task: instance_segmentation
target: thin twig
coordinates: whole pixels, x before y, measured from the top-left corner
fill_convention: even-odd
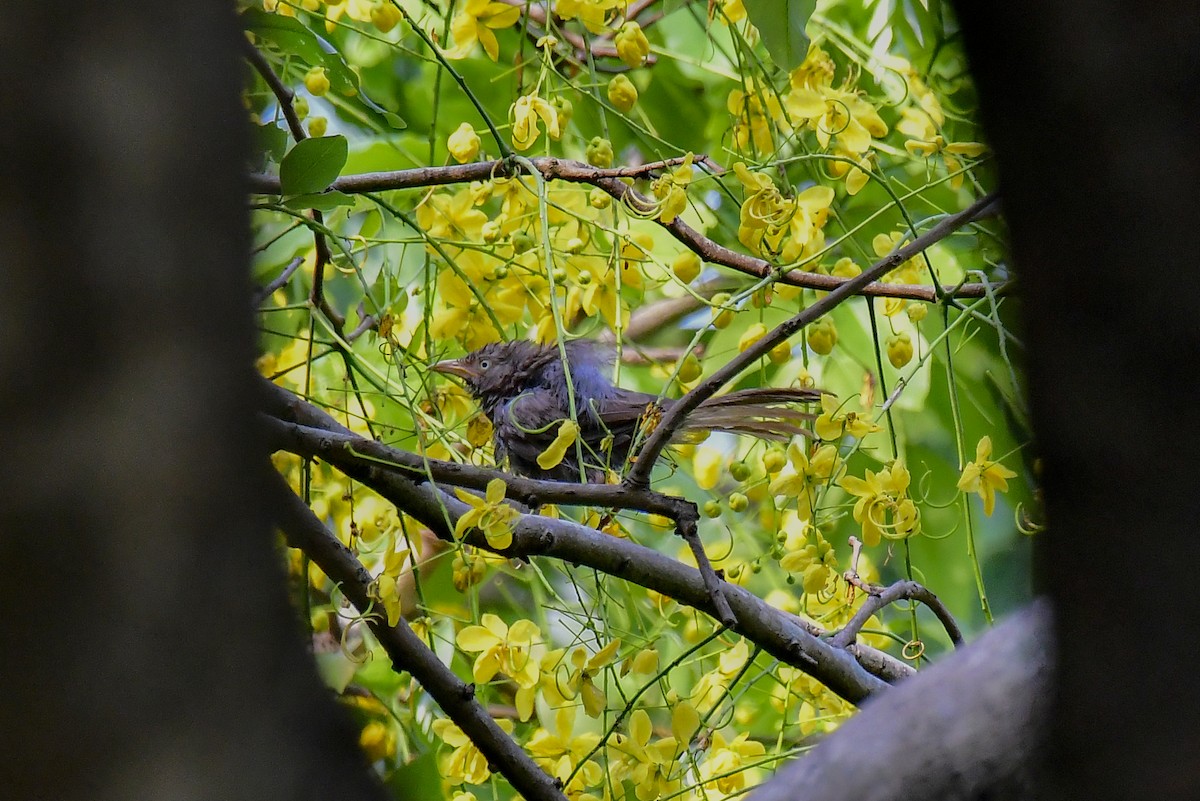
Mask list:
[[[308,137],[294,106],[295,93],[284,84],[282,80],[259,50],[246,40],[244,50],[247,59],[260,74],[277,99],[281,111],[297,144]],[[339,330],[344,323],[344,318],[329,305],[323,294],[324,269],[332,260],[332,255],[323,233],[314,228],[313,233],[316,256],[309,299],[313,306],[321,310]],[[317,226],[324,226],[323,214],[319,210],[311,209],[311,218]]]
[[[275,292],[287,284],[288,281],[295,272],[303,263],[303,257],[295,257],[283,270],[278,276],[258,291],[253,298],[253,307],[257,308],[269,297]]]
[[[961,647],[964,643],[961,631],[949,610],[933,592],[915,581],[901,580],[886,588],[872,586],[860,582],[855,585],[867,592],[867,598],[851,620],[830,641],[833,646],[839,648],[846,648],[853,643],[856,637],[871,616],[886,606],[900,600],[912,600],[921,602],[932,610],[944,627],[951,641],[956,648]]]

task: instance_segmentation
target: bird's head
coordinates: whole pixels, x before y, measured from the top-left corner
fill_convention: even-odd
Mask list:
[[[557,356],[555,351],[524,341],[512,341],[486,345],[458,359],[441,361],[433,365],[432,369],[443,374],[452,375],[462,379],[473,396],[487,408],[505,399],[514,397],[529,389],[538,378],[547,361]]]

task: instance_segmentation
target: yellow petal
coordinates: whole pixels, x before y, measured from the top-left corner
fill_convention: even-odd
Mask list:
[[[579,424],[572,420],[564,420],[560,425],[555,439],[537,458],[538,465],[545,470],[551,469],[561,463],[569,447],[576,442],[579,432]]]

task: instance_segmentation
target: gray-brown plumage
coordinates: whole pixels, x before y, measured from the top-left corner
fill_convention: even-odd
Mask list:
[[[547,470],[538,465],[537,458],[557,436],[558,422],[570,417],[567,383],[558,347],[518,341],[487,345],[459,359],[437,363],[433,369],[462,378],[492,424],[497,461],[506,459],[513,473],[539,479],[601,482],[609,467],[619,472],[625,463],[645,415],[657,401],[665,411],[676,401],[614,386],[607,376],[610,359],[598,344],[577,340],[566,344],[584,458],[582,469],[574,447],[569,448],[562,462]],[[819,402],[819,390],[761,388],[736,391],[707,400],[690,413],[675,438],[696,432],[718,430],[783,442],[795,435],[811,436],[805,425],[813,416],[786,405]]]

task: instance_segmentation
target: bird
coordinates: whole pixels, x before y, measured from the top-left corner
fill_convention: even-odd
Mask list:
[[[439,361],[431,367],[435,371],[460,378],[492,424],[495,456],[498,464],[506,460],[512,473],[530,478],[572,482],[602,483],[625,466],[643,425],[653,425],[655,415],[670,408],[676,401],[614,385],[608,377],[613,355],[599,343],[581,338],[562,345],[569,368],[583,459],[581,464],[575,445],[568,447],[562,461],[545,468],[537,460],[556,438],[561,421],[571,418],[567,379],[558,344],[542,345],[522,340],[490,343],[458,359]],[[819,402],[822,391],[808,388],[753,388],[711,397],[690,412],[672,441],[696,438],[697,434],[716,430],[784,442],[796,435],[812,436],[805,426],[814,416],[786,405]]]

